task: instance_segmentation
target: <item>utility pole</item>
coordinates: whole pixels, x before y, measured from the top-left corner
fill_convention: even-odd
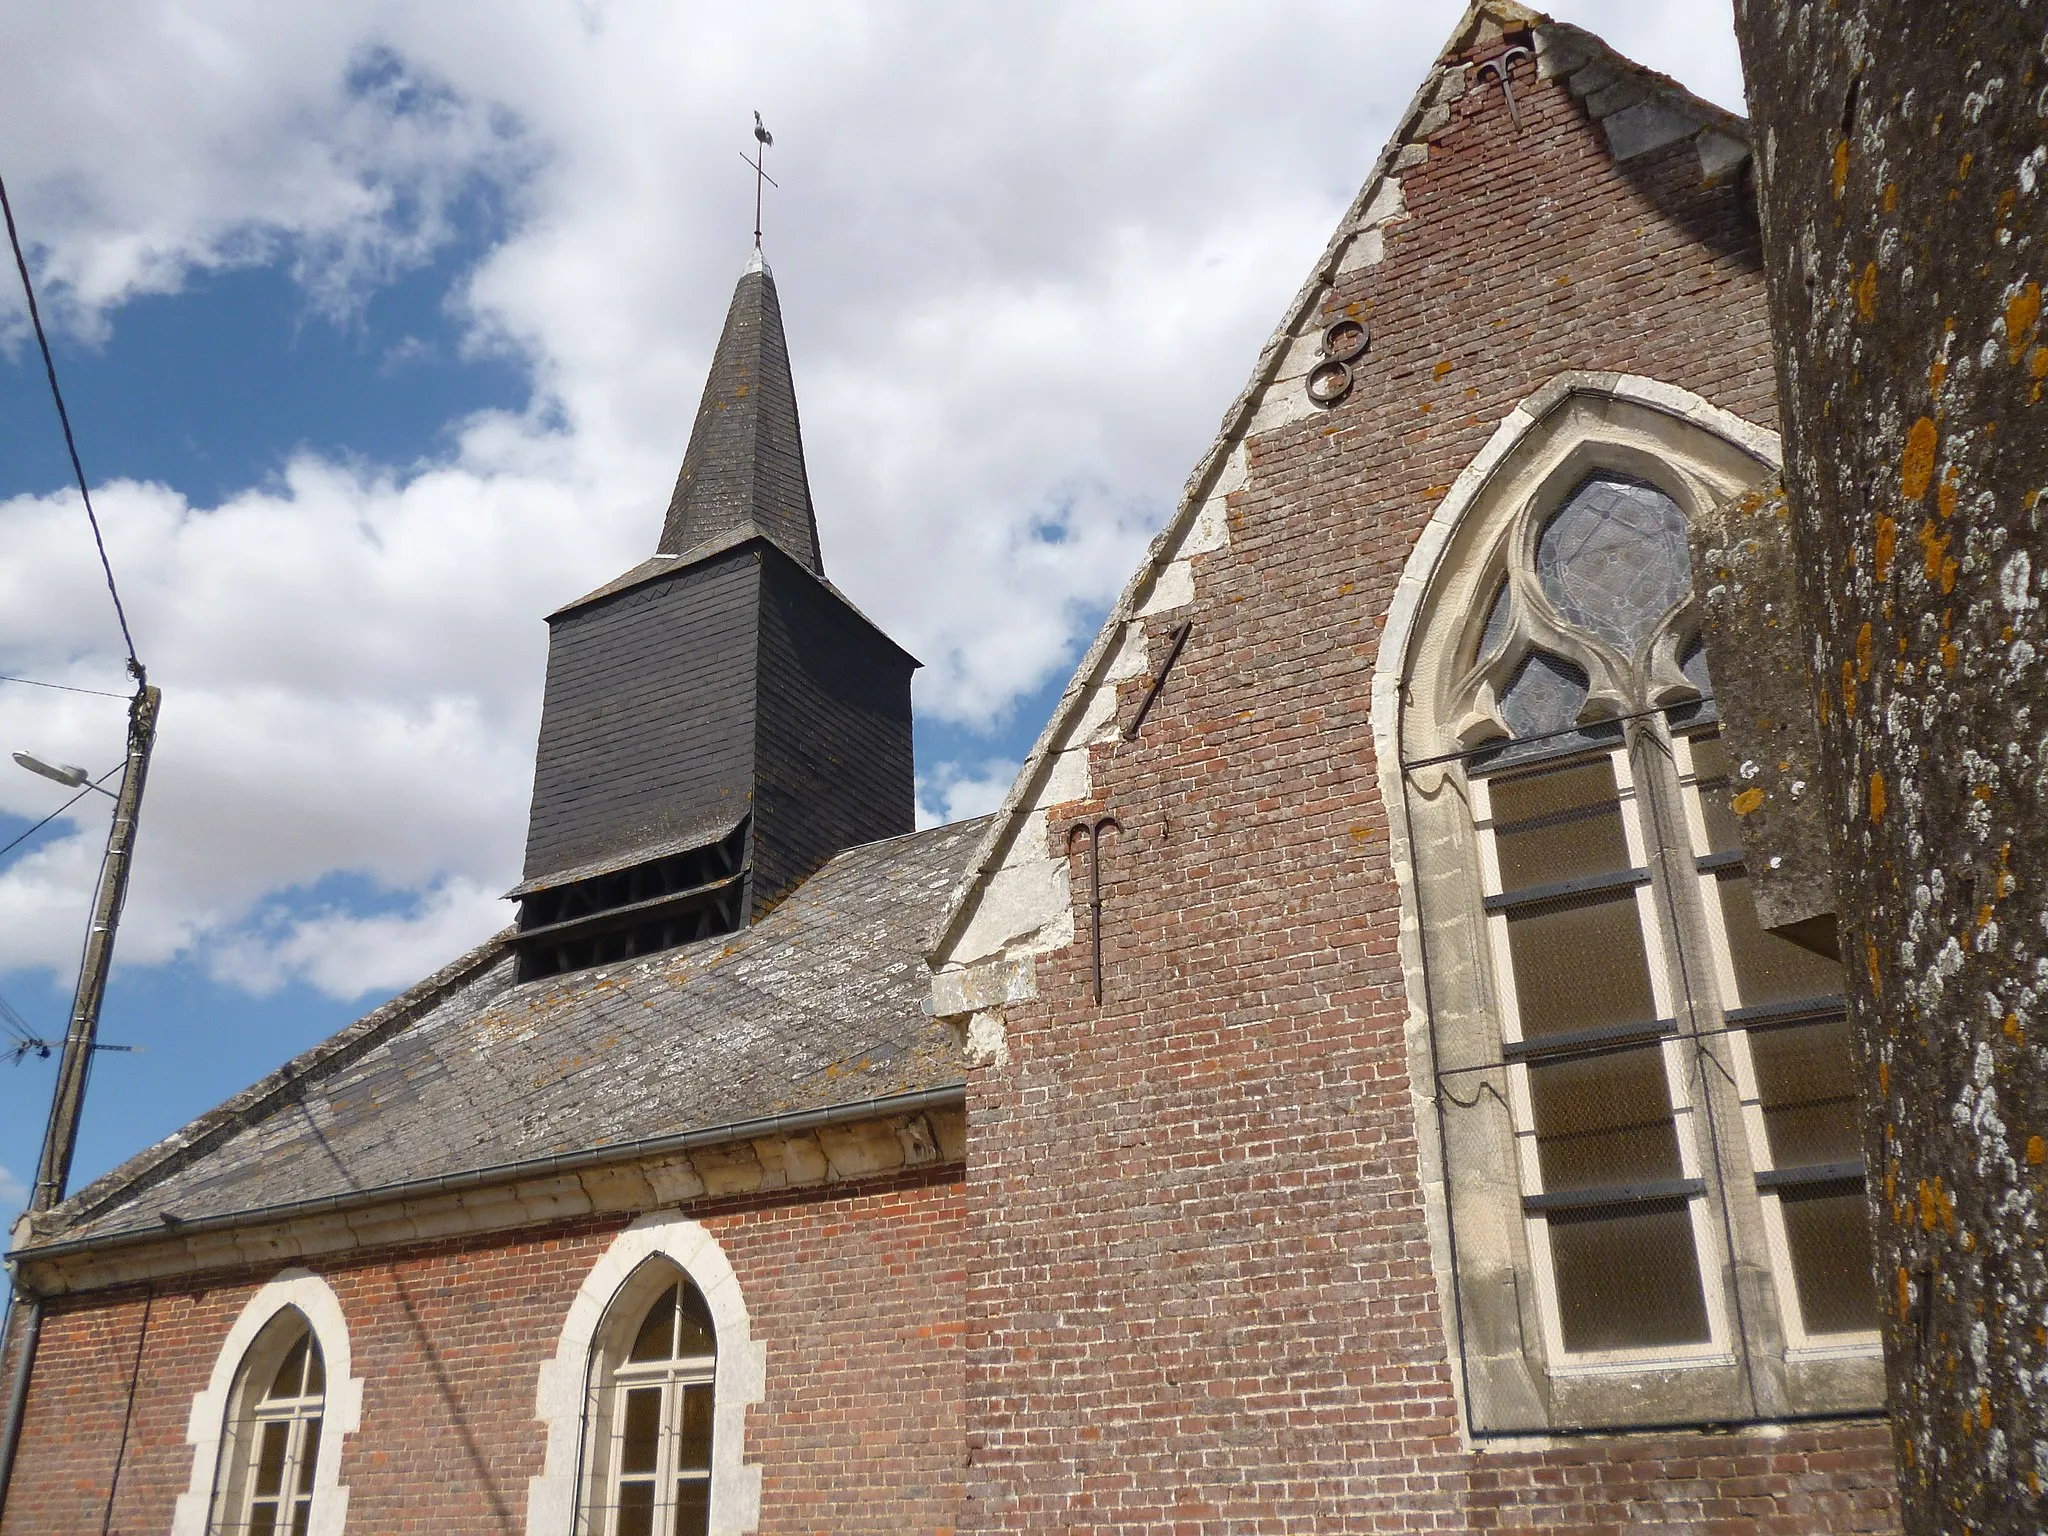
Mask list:
[[[155,734],[160,691],[144,684],[131,702],[126,761],[103,861],[44,1141],[28,1210],[32,1218],[62,1201],[69,1176],[118,924],[126,894],[141,803]]]
[[[131,701],[125,766],[105,850],[47,1127],[24,1227],[62,1201],[69,1177],[119,919],[125,898],[160,701],[159,689],[144,683]],[[23,1295],[18,1285],[9,1312],[23,1314],[18,1334],[12,1326],[0,1333],[0,1359],[6,1355],[6,1343],[14,1340],[14,1371],[0,1433],[0,1511],[4,1511],[20,1435],[42,1316],[41,1299]]]

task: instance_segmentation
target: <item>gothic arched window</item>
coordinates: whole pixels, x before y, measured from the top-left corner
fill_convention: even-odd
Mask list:
[[[695,1283],[672,1266],[654,1261],[625,1286],[604,1331],[593,1367],[590,1461],[594,1476],[584,1529],[596,1536],[705,1536],[709,1529],[717,1340],[711,1313]]]
[[[1442,1125],[1442,1173],[1474,1427],[1499,1431],[1746,1418],[1860,1406],[1874,1389],[1875,1316],[1840,962],[1758,926],[1730,800],[1732,764],[1721,740],[1692,592],[1688,512],[1754,483],[1767,465],[1694,422],[1580,389],[1556,390],[1446,524],[1408,636],[1396,731],[1420,967],[1410,989],[1430,999],[1430,1077]]]
[[[324,1354],[304,1314],[288,1306],[266,1326],[244,1358],[232,1395],[212,1529],[237,1536],[305,1536],[311,1527],[327,1388]]]

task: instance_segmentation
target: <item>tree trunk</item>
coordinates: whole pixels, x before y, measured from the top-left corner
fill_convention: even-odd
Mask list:
[[[1755,127],[1760,199],[1802,602],[1809,629],[1863,1089],[1863,1130],[1895,1438],[1908,1531],[2035,1531],[2043,1521],[2048,1445],[2048,782],[2048,641],[2041,608],[2048,481],[2048,334],[2042,331],[2042,283],[2048,279],[2048,9],[2016,0],[1736,0],[1736,15]]]

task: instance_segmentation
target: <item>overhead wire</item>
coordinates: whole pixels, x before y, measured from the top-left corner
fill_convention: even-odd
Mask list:
[[[0,207],[25,295],[28,312],[37,339],[71,463],[82,498],[128,656],[128,668],[140,688],[146,681],[146,671],[139,659],[109,559],[59,383],[53,355],[39,311],[30,274],[4,181],[0,178]]]
[[[25,1020],[4,996],[0,994],[0,1025],[20,1044],[25,1045],[35,1042],[37,1038]]]
[[[126,762],[102,774],[88,786],[79,790],[71,799],[30,827],[7,844],[0,847],[0,856],[4,856],[46,826],[61,816],[124,766]]]
[[[23,1018],[4,997],[0,995],[0,1025],[11,1038],[11,1043],[0,1047],[0,1055],[8,1058],[12,1064],[19,1065],[31,1052],[46,1059],[51,1053],[51,1045],[37,1036]]]
[[[15,675],[0,674],[0,683],[13,683],[61,691],[125,700],[129,698],[127,694],[73,685],[69,685]]]

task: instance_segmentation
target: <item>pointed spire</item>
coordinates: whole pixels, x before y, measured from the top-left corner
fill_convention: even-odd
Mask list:
[[[675,556],[751,533],[763,534],[816,575],[824,575],[803,453],[797,409],[774,278],[756,248],[738,283],[715,354],[657,551]]]

